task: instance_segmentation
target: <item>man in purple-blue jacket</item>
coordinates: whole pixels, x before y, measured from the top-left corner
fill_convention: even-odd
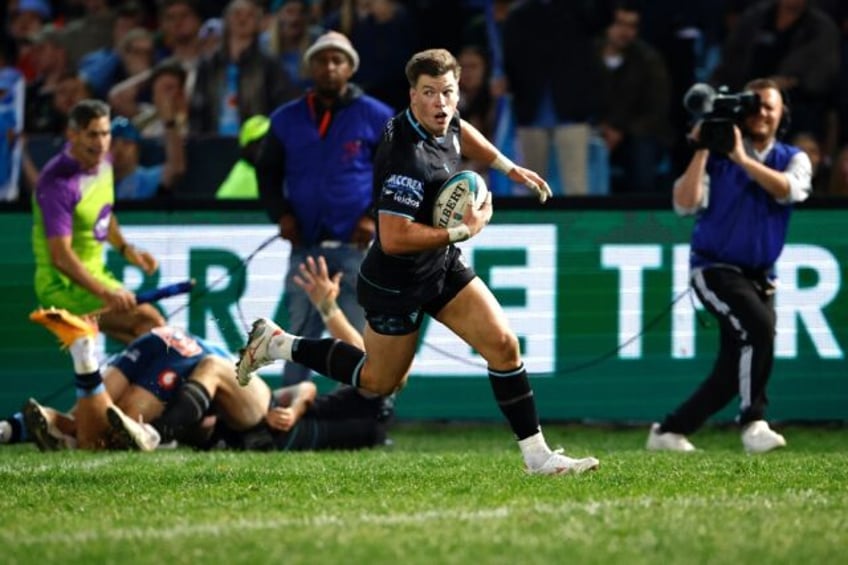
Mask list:
[[[734,126],[734,146],[727,155],[717,155],[702,147],[696,150],[689,165],[674,187],[674,207],[679,214],[697,214],[691,241],[690,265],[692,286],[704,306],[717,320],[721,330],[718,357],[712,371],[695,392],[662,422],[652,425],[647,443],[649,450],[692,451],[696,449],[686,437],[738,395],[740,400],[737,422],[741,426],[743,447],[750,453],[761,453],[785,446],[785,438],[771,429],[765,420],[766,388],[773,364],[776,317],[774,305],[775,278],[774,267],[785,243],[792,204],[807,199],[811,190],[812,167],[808,156],[797,148],[777,141],[777,135],[789,113],[777,83],[768,79],[756,79],[747,84],[744,90],[756,93],[760,99],[759,110],[745,118],[741,128]],[[697,125],[692,136],[697,141],[699,130]]]
[[[315,87],[298,99],[283,105],[270,115],[270,129],[263,143],[256,166],[260,196],[270,220],[279,226],[280,235],[291,243],[292,249],[285,284],[284,302],[288,312],[288,326],[293,333],[318,338],[324,330],[320,312],[312,308],[308,298],[295,283],[296,266],[305,262],[308,256],[324,256],[332,274],[343,273],[338,305],[358,330],[364,330],[364,313],[357,303],[355,287],[360,263],[375,234],[375,222],[371,213],[374,154],[386,123],[393,116],[393,110],[376,99],[364,94],[360,88],[349,82],[359,63],[359,56],[346,36],[337,32],[328,32],[317,39],[303,57]],[[291,385],[309,378],[310,370],[290,362],[284,369],[283,384]]]

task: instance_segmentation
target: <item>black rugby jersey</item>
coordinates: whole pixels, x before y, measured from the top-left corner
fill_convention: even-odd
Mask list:
[[[394,117],[387,124],[377,151],[374,164],[374,200],[377,213],[396,214],[427,225],[432,225],[433,208],[439,188],[457,169],[460,163],[460,120],[458,115],[453,118],[445,136],[437,138],[425,130],[408,109]],[[360,284],[364,283],[393,295],[419,286],[423,294],[416,293],[415,299],[426,300],[441,290],[441,278],[445,272],[445,260],[447,247],[402,255],[388,255],[381,249],[379,227],[376,240],[368,252],[360,270]],[[406,295],[407,300],[414,297]]]

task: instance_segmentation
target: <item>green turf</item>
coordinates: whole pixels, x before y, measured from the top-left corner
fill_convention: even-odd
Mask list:
[[[601,470],[584,476],[534,477],[523,474],[518,451],[505,428],[494,426],[405,426],[393,432],[394,448],[354,453],[251,454],[178,450],[153,453],[39,453],[29,445],[0,448],[0,561],[4,563],[472,563],[688,563],[844,563],[848,543],[848,429],[784,428],[789,448],[766,456],[746,456],[733,429],[707,429],[691,438],[703,451],[692,454],[649,454],[642,449],[647,430],[546,426],[549,442],[577,455],[593,454],[601,458]]]

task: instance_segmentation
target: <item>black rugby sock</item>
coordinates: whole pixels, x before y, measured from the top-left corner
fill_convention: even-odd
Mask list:
[[[519,441],[536,434],[540,431],[539,422],[532,390],[523,364],[516,369],[509,371],[496,371],[490,368],[488,374],[490,383],[495,397],[502,412],[508,421]]]
[[[301,338],[296,340],[292,350],[292,360],[335,381],[353,386],[358,386],[360,371],[365,358],[365,352],[349,344],[333,338],[312,339],[308,338]]]

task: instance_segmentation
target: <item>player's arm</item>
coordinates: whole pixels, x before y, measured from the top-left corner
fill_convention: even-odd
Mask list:
[[[275,390],[273,394],[279,399],[279,405],[270,409],[266,414],[266,423],[273,429],[286,432],[292,429],[314,402],[317,395],[317,387],[311,381],[305,381],[295,385]]]
[[[138,266],[148,275],[154,273],[158,268],[158,261],[148,252],[128,243],[121,232],[116,216],[113,213],[110,217],[107,239],[112,246],[114,248],[132,264]]]
[[[491,193],[487,194],[486,199],[479,207],[475,207],[472,198],[468,200],[462,216],[462,223],[446,229],[415,221],[416,216],[420,218],[419,210],[424,201],[424,183],[413,172],[412,176],[397,173],[386,175],[378,205],[378,221],[380,245],[384,252],[391,255],[400,255],[420,252],[444,247],[452,243],[464,241],[478,234],[490,221],[493,213]]]
[[[503,173],[514,182],[523,184],[535,194],[543,204],[553,194],[547,182],[536,172],[517,165],[506,157],[478,130],[465,120],[461,120],[460,135],[462,154],[469,159],[489,164],[490,167]]]
[[[337,304],[337,298],[340,292],[340,284],[342,273],[337,273],[330,278],[325,258],[321,255],[316,259],[308,255],[305,263],[301,263],[299,267],[299,274],[294,276],[294,282],[305,291],[314,307],[318,310],[328,330],[333,337],[364,350],[363,337],[357,329],[353,327],[344,313]]]
[[[478,209],[474,209],[470,201],[463,217],[463,224],[448,229],[438,228],[415,222],[407,217],[383,211],[379,213],[378,218],[380,237],[380,245],[387,254],[398,255],[419,252],[444,247],[452,243],[466,240],[481,232],[492,216],[491,194],[489,194],[486,202]]]

